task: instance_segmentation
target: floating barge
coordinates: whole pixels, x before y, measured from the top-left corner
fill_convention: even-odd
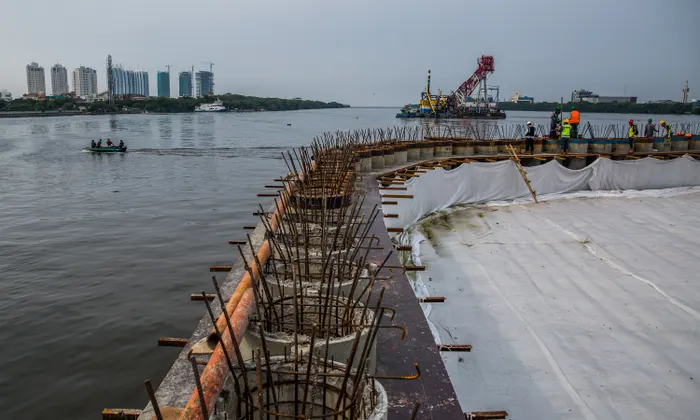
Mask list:
[[[457,90],[445,96],[439,89],[437,95],[431,94],[431,72],[428,70],[427,84],[421,95],[420,104],[406,104],[395,117],[397,118],[476,119],[506,119],[506,114],[498,108],[498,93],[495,99],[489,95],[490,90],[498,92],[499,88],[487,86],[487,76],[495,71],[494,56],[482,56],[477,61],[477,69],[470,77],[461,84]],[[475,97],[471,97],[473,93],[477,93]]]
[[[426,188],[425,180],[462,170],[498,170],[504,172],[475,185],[504,182],[507,186],[491,197],[530,197],[536,202],[542,180],[551,180],[546,171],[565,165],[577,169],[615,162],[645,165],[652,160],[667,165],[686,162],[692,172],[700,155],[700,136],[676,138],[666,151],[627,151],[618,139],[582,139],[573,154],[561,155],[547,139],[537,140],[534,154],[520,154],[523,139],[469,138],[451,130],[427,132],[402,128],[330,135],[315,139],[311,147],[284,155],[290,172],[266,186],[270,192],[257,194],[270,201],[254,210],[261,223],[228,243],[241,255],[233,265],[208,267],[211,273],[224,273],[225,279],[214,279],[211,290],[190,296],[206,313],[190,338],[160,338],[159,344],[184,348],[156,392],[148,381],[145,387],[151,402],[144,410],[104,409],[103,419],[119,418],[228,419],[286,418],[401,419],[506,419],[509,413],[529,412],[519,399],[512,400],[503,385],[514,381],[537,394],[537,387],[527,380],[532,373],[512,359],[502,362],[517,366],[518,377],[510,377],[488,358],[498,350],[491,343],[510,339],[490,320],[489,332],[469,330],[470,315],[487,316],[480,312],[458,312],[481,304],[455,292],[428,296],[413,287],[422,271],[428,270],[447,291],[454,280],[443,271],[417,263],[418,247],[409,240],[414,221],[448,206],[472,202],[472,190],[458,183],[473,182],[468,176],[456,176],[454,185],[438,179],[439,188]],[[450,330],[448,343],[439,340],[424,311],[426,305],[460,314],[441,326]],[[572,419],[591,415],[579,397],[569,406],[557,407],[556,413]],[[700,185],[700,176],[674,180],[679,186]],[[478,400],[464,393],[474,389],[481,390]],[[540,398],[541,407],[560,402]],[[471,272],[466,270],[463,287],[469,286]],[[481,377],[460,375],[465,368]],[[582,178],[586,171],[569,171]]]

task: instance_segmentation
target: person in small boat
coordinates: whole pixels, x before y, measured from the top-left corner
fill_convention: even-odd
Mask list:
[[[96,148],[96,143],[94,139],[92,140],[91,141],[91,148]]]
[[[97,148],[101,148],[102,146],[102,139],[99,139],[99,140],[96,146]]]
[[[123,140],[120,140],[119,144],[119,148],[122,149],[125,147],[124,144]]]
[[[112,147],[113,145],[112,141],[110,141],[112,140],[108,138],[107,141],[107,147]]]

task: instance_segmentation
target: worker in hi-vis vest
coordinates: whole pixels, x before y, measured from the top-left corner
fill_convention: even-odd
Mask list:
[[[580,122],[580,114],[576,106],[571,106],[570,111],[570,116],[569,120],[572,128],[571,133],[571,137],[574,138],[578,138],[578,129]]]
[[[666,131],[664,137],[664,144],[665,146],[670,144],[672,133],[672,128],[671,124],[668,123],[663,120],[660,121],[660,126],[665,128]]]
[[[634,120],[631,119],[627,122],[629,123],[628,132],[628,136],[630,151],[630,153],[634,152],[634,140],[635,138],[638,134],[638,130],[636,124],[634,124]]]
[[[564,122],[562,126],[561,132],[561,136],[560,141],[562,153],[567,154],[568,152],[569,141],[571,136],[571,127],[569,119],[564,119]]]

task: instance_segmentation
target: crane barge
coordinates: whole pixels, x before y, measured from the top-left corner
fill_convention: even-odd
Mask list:
[[[488,91],[495,89],[486,85],[487,77],[495,71],[494,56],[481,56],[477,61],[477,70],[455,90],[448,95],[443,95],[439,89],[437,95],[431,94],[430,87],[431,73],[429,69],[426,88],[421,93],[421,98],[419,104],[406,104],[395,117],[399,118],[471,118],[502,119],[506,117],[505,113],[499,109],[497,101],[489,97]],[[471,96],[476,91],[476,97]]]

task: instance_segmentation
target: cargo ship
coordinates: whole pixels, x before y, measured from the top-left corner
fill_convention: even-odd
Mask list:
[[[401,108],[400,112],[396,114],[396,118],[469,118],[492,119],[503,119],[507,116],[498,106],[498,93],[495,98],[489,95],[490,90],[498,92],[498,87],[489,87],[486,82],[488,74],[493,73],[495,69],[493,56],[481,56],[477,62],[477,70],[454,91],[448,95],[443,95],[439,89],[437,95],[431,93],[430,88],[431,71],[428,71],[427,85],[421,94],[421,98],[419,104],[408,104]]]

